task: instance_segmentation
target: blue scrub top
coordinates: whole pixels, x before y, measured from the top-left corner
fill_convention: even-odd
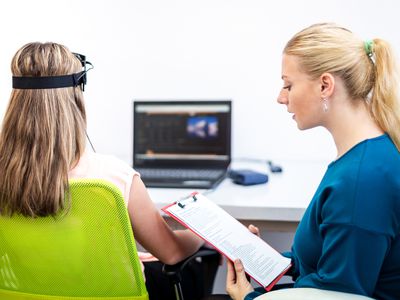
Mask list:
[[[400,299],[400,153],[388,135],[384,135],[366,140],[356,145],[337,160],[330,164],[319,186],[296,231],[292,252],[284,254],[292,258],[292,272],[296,287],[308,287],[359,294],[379,299]],[[246,296],[246,300],[252,299],[261,294],[259,289]]]
[[[294,264],[295,287],[312,287],[359,294],[381,299],[400,299],[400,153],[388,135],[385,134],[376,138],[366,140],[358,144],[337,160],[330,164],[315,194],[300,223],[295,236],[291,254]]]

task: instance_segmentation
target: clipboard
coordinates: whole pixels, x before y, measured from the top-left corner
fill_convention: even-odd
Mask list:
[[[287,271],[291,265],[291,260],[283,256],[264,241],[252,233],[242,224],[216,204],[200,193],[195,192],[186,197],[162,208],[162,211],[189,229],[201,238],[213,246],[223,255],[232,261],[238,258],[242,261],[245,270],[247,274],[268,291],[272,288]]]

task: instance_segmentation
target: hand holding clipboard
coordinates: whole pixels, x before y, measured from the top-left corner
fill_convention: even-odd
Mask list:
[[[162,208],[164,212],[192,231],[207,242],[215,247],[218,251],[229,259],[233,261],[237,258],[241,260],[244,266],[246,273],[267,290],[270,290],[273,286],[290,267],[290,259],[283,256],[261,239],[250,232],[247,228],[221,208],[203,195],[198,193],[193,193],[188,197]]]

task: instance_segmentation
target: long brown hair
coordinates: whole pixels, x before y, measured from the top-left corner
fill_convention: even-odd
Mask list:
[[[289,55],[293,55],[299,58],[301,69],[313,79],[317,78],[325,72],[329,72],[343,79],[349,96],[353,99],[362,99],[368,107],[370,114],[383,131],[387,132],[400,151],[400,114],[399,81],[399,71],[393,50],[387,42],[377,38],[369,41],[372,49],[366,49],[365,43],[349,30],[332,23],[322,23],[313,25],[297,33],[286,45],[283,52]]]
[[[53,89],[13,89],[3,122],[0,134],[0,214],[9,215],[16,213],[32,217],[54,215],[63,208],[69,206],[67,194],[68,188],[68,171],[77,163],[85,148],[86,116],[83,101],[83,96],[80,87],[70,87]],[[74,74],[81,71],[81,63],[65,46],[54,43],[29,43],[17,51],[12,60],[11,67],[13,76],[31,76],[36,77]]]

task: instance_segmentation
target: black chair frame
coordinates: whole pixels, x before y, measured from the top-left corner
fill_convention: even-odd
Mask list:
[[[198,252],[187,258],[181,262],[174,265],[163,265],[162,271],[169,279],[174,288],[176,300],[184,300],[184,296],[182,290],[181,281],[182,283],[182,278],[181,274],[185,267],[194,260],[201,260],[202,274],[204,274],[203,281],[202,295],[199,295],[199,299],[211,295],[213,287],[214,281],[221,259],[221,255],[216,250],[212,249],[205,248],[201,248]]]

